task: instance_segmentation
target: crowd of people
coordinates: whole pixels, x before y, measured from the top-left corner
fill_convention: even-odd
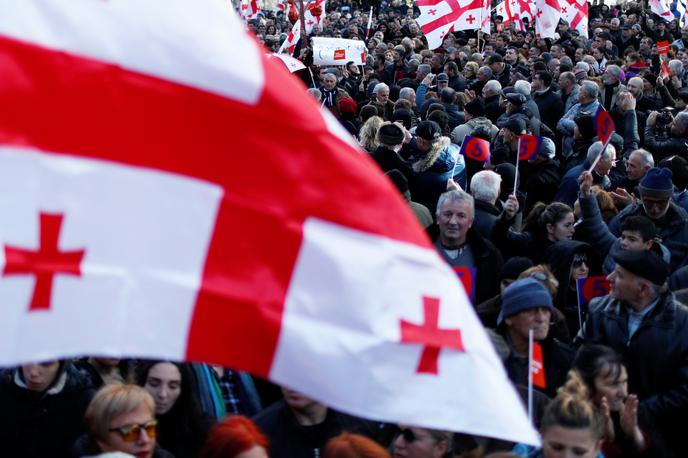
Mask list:
[[[687,456],[688,442],[681,436],[682,420],[688,417],[688,284],[688,30],[649,13],[648,4],[589,5],[589,38],[560,21],[557,38],[539,39],[526,21],[524,31],[493,14],[491,35],[468,31],[447,33],[440,48],[430,50],[416,20],[419,11],[406,1],[375,1],[366,65],[314,66],[308,40],[300,41],[294,53],[310,68],[295,74],[309,87],[305,90],[336,117],[398,189],[448,265],[473,271],[472,302],[512,382],[525,401],[531,365],[529,361],[530,335],[542,351],[544,380],[533,392],[533,422],[542,435],[542,448],[408,425],[394,425],[352,417],[285,387],[279,388],[240,372],[204,364],[98,358],[41,362],[3,370],[0,374],[0,436],[4,455],[22,457],[77,457],[120,452],[142,458],[384,457],[433,458],[454,456],[531,457]],[[314,35],[365,40],[370,3],[329,0]],[[246,25],[267,50],[277,51],[293,24],[284,12],[265,11]],[[579,300],[578,280],[605,275],[610,285],[587,304]],[[469,136],[490,142],[489,159],[477,161],[460,153]],[[535,159],[517,162],[520,136],[528,133],[542,139]],[[595,115],[602,108],[610,113],[616,129],[607,145],[599,139]],[[667,51],[656,43],[669,42]]]

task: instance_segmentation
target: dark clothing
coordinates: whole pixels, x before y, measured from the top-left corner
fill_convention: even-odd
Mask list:
[[[545,251],[552,243],[543,232],[536,234],[529,232],[517,232],[509,229],[514,220],[507,220],[503,215],[495,224],[493,240],[496,246],[499,248],[505,259],[508,259],[514,256],[522,256],[530,258],[534,264],[538,264],[542,262]]]
[[[556,395],[556,390],[565,383],[568,372],[571,367],[574,356],[574,351],[572,347],[549,336],[544,340],[539,342],[542,348],[543,363],[545,375],[546,387],[542,388],[534,387],[552,398]],[[527,355],[521,355],[517,354],[511,345],[507,326],[503,323],[496,331],[504,340],[511,350],[506,358],[502,358],[509,378],[514,384],[528,386],[528,359]]]
[[[478,304],[490,298],[499,293],[499,277],[494,274],[502,268],[503,260],[499,251],[492,243],[477,232],[474,228],[470,228],[467,233],[466,238],[466,244],[470,247],[474,261],[474,266],[476,270],[476,274],[474,292],[474,304]],[[452,261],[441,248],[439,238],[436,242],[439,253],[448,264],[453,266]]]
[[[380,167],[385,173],[395,169],[399,170],[406,178],[410,183],[414,177],[413,171],[408,163],[396,152],[384,146],[379,146],[371,155],[371,157]]]
[[[670,271],[672,272],[680,266],[688,255],[688,213],[682,208],[671,202],[666,214],[658,220],[652,220],[657,228],[657,234],[662,240],[663,245],[668,249],[671,255]],[[609,227],[610,231],[617,237],[621,236],[620,227],[621,223],[626,217],[636,215],[647,216],[641,201],[627,207],[622,211],[610,222]]]
[[[472,226],[475,230],[485,238],[492,241],[494,226],[502,210],[495,205],[488,202],[476,199],[474,202],[474,220]],[[501,203],[497,200],[497,204],[501,207]]]
[[[640,413],[648,415],[677,456],[686,456],[688,450],[683,423],[688,413],[688,309],[675,301],[673,294],[666,292],[659,296],[657,304],[642,320],[636,332],[631,337],[628,324],[629,306],[610,296],[594,299],[590,302],[590,315],[580,336],[585,343],[606,344],[622,355],[628,371],[629,381],[629,393],[637,394],[640,401]]]
[[[541,93],[537,92],[533,93],[533,101],[537,104],[540,114],[540,118],[552,131],[556,131],[556,125],[558,121],[563,115],[564,105],[560,96],[551,89],[553,88],[549,88]]]
[[[28,457],[37,458],[64,457],[75,440],[86,431],[83,419],[84,413],[94,393],[88,378],[77,370],[69,363],[61,363],[65,364],[50,387],[42,393],[32,391],[26,388],[20,373],[21,369],[12,370],[4,372],[0,381],[0,440],[2,444],[2,456],[13,457]]]
[[[484,99],[485,111],[486,117],[494,124],[496,124],[497,120],[505,111],[500,107],[499,102],[500,95],[495,95]]]
[[[87,434],[84,434],[77,439],[70,449],[68,456],[71,458],[81,458],[87,456],[94,456],[103,453],[97,445],[91,440]],[[177,458],[166,450],[157,445],[156,445],[153,452],[152,458]]]
[[[678,155],[684,158],[688,158],[688,138],[670,136],[665,139],[656,138],[654,126],[647,125],[645,129],[645,142],[644,147],[653,154],[656,163],[669,156],[674,155]]]
[[[526,202],[524,214],[528,214],[533,207],[538,202],[542,202],[547,204],[553,201],[559,187],[561,179],[559,172],[559,163],[551,159],[547,159],[542,162],[536,164],[532,163],[522,163],[519,165],[520,181],[520,189],[526,196]]]
[[[270,445],[270,457],[275,458],[312,458],[321,456],[322,450],[328,440],[344,432],[360,433],[365,432],[365,422],[354,417],[329,409],[324,422],[316,425],[306,426],[299,424],[291,410],[284,400],[280,400],[257,415],[252,419],[267,437]]]

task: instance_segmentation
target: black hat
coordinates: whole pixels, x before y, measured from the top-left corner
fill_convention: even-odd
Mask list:
[[[385,173],[388,177],[402,194],[409,190],[408,179],[397,169],[393,169]]]
[[[654,167],[649,170],[639,184],[639,189],[641,197],[648,197],[662,199],[670,199],[673,195],[672,171],[667,168],[662,168]]]
[[[470,114],[475,117],[485,117],[485,108],[483,102],[477,99],[475,99],[464,105],[464,111]]]
[[[620,250],[612,256],[615,262],[622,267],[630,272],[651,282],[657,285],[663,285],[668,277],[669,271],[668,265],[658,256],[654,252],[646,250]]]
[[[503,62],[503,58],[500,54],[496,54],[496,53],[491,55],[487,58],[486,63],[488,65],[490,65],[494,63],[498,63]]]
[[[429,141],[433,141],[438,140],[441,136],[441,128],[436,122],[432,121],[423,121],[419,123],[416,129],[416,136],[424,139]]]
[[[596,129],[593,115],[584,114],[578,116],[573,120],[578,127],[579,131],[583,138],[590,140],[596,136]]]
[[[525,122],[519,117],[510,117],[507,121],[504,127],[508,129],[513,133],[519,135],[524,133],[526,128]]]
[[[385,145],[390,145],[394,146],[402,144],[404,140],[404,133],[401,127],[391,122],[387,122],[382,124],[379,129],[377,136],[379,143]]]
[[[439,73],[437,77],[437,81],[448,81],[449,79],[448,75],[445,73]]]
[[[526,103],[527,99],[524,95],[519,93],[512,92],[505,95],[506,100],[515,105],[520,106]]]
[[[512,257],[504,263],[500,272],[500,281],[506,279],[514,280],[518,278],[521,273],[530,268],[533,267],[533,262],[529,258],[523,257]]]
[[[407,110],[403,108],[398,108],[393,111],[392,121],[398,121],[403,124],[405,128],[410,129],[412,126],[412,117],[411,113]]]

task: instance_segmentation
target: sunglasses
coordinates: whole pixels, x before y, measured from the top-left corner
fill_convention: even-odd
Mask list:
[[[117,432],[125,442],[135,442],[141,437],[141,433],[145,430],[147,436],[151,438],[155,438],[157,433],[157,420],[151,420],[143,424],[135,424],[127,425],[117,428],[111,428],[109,432]]]
[[[414,442],[417,438],[415,434],[412,430],[406,428],[401,430],[399,434],[400,434],[404,441],[409,444]]]
[[[573,259],[572,265],[575,269],[576,268],[581,266],[588,261],[585,255],[575,255]]]

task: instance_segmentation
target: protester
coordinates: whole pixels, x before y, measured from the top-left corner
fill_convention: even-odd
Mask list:
[[[211,430],[198,458],[268,458],[268,451],[269,447],[268,440],[251,420],[243,416],[232,416],[215,425]]]

